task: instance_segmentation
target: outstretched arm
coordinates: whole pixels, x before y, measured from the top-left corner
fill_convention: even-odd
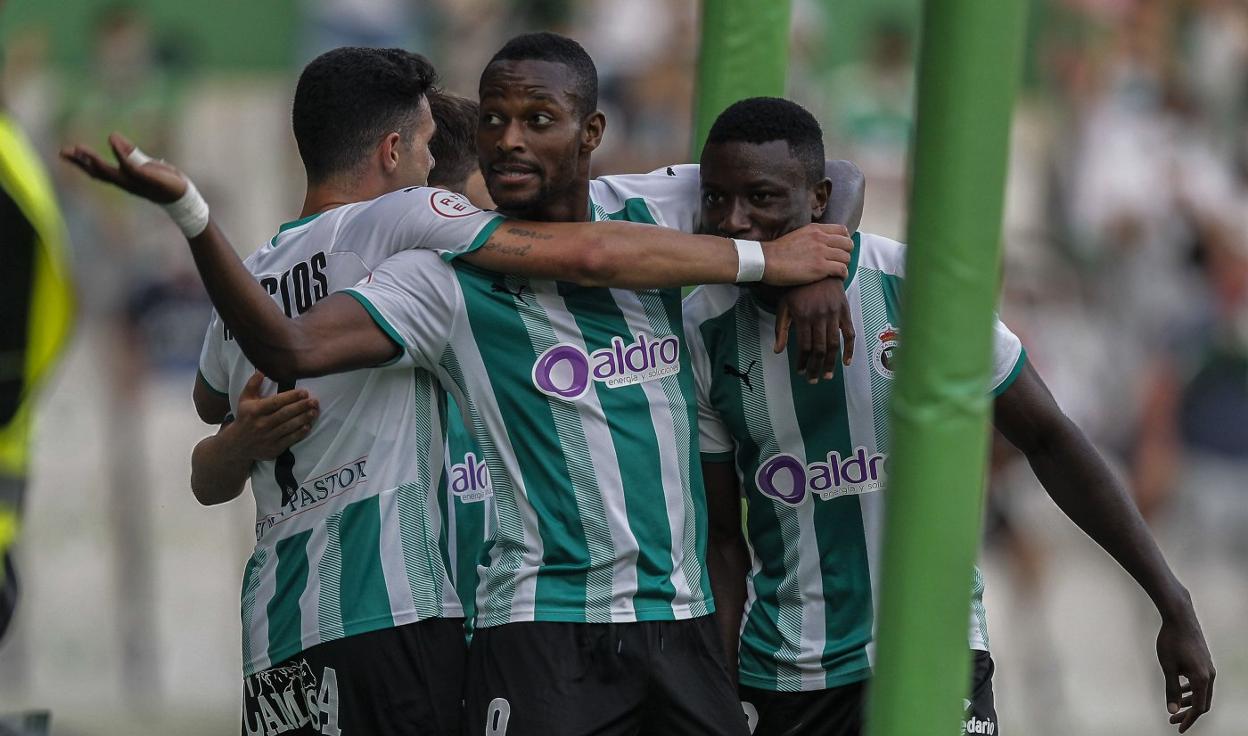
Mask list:
[[[1137,581],[1154,603],[1163,620],[1157,643],[1158,657],[1163,671],[1170,719],[1183,733],[1211,707],[1214,667],[1188,592],[1173,574],[1129,494],[1081,430],[1065,416],[1030,363],[995,403],[995,424],[1002,434],[1025,454],[1038,479],[1061,510],[1108,553]]]
[[[732,283],[738,280],[739,260],[732,240],[712,236],[687,234],[668,228],[624,222],[558,223],[509,220],[496,229],[481,249],[459,256],[474,265],[501,273],[574,282],[583,286],[641,289],[716,283]],[[847,230],[840,225],[811,225],[762,246],[766,264],[760,281],[776,285],[806,284],[829,276],[845,277],[853,246]]]

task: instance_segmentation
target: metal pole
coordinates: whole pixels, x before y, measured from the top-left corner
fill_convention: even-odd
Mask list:
[[[718,115],[733,102],[753,96],[780,96],[784,94],[789,51],[790,0],[702,0],[701,36],[696,80],[692,160],[697,161],[710,127]]]
[[[980,536],[982,494],[987,451],[988,383],[993,318],[1000,268],[999,244],[1011,114],[1020,68],[1026,3],[1021,0],[929,0],[925,3],[919,70],[915,156],[901,343],[892,411],[894,451],[891,460],[876,674],[869,712],[869,729],[876,736],[956,734],[969,680],[967,636],[972,569]]]

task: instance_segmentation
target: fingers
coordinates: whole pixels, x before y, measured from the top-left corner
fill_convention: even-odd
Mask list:
[[[305,389],[291,389],[260,400],[255,408],[255,412],[258,416],[272,418],[291,406],[308,399],[309,395]]]
[[[260,397],[260,390],[265,376],[257,370],[248,380],[244,386],[240,394],[240,401],[254,399]]]
[[[266,431],[271,437],[281,438],[299,431],[301,427],[312,425],[319,416],[319,407],[313,399],[309,399],[286,408],[282,412],[273,415],[269,423],[272,425],[272,429]]]
[[[841,343],[843,351],[843,364],[847,366],[851,365],[854,353],[856,339],[856,335],[850,310],[847,308],[841,311],[839,322],[841,337]]]
[[[773,349],[774,353],[779,354],[783,352],[787,347],[792,320],[790,310],[787,304],[782,302],[779,307],[776,320],[776,327],[775,344]]]
[[[841,347],[841,321],[832,319],[825,319],[824,331],[826,336],[826,349],[824,357],[820,363],[821,367],[821,376],[825,381],[834,378]]]
[[[1165,680],[1165,689],[1167,709],[1172,716],[1178,712],[1182,694],[1177,672],[1163,666],[1163,672]]]
[[[136,146],[119,133],[113,132],[108,137],[108,142],[120,166],[123,170],[130,171],[137,167],[129,155],[135,150]]]
[[[829,350],[829,334],[836,331],[835,323],[825,317],[814,322],[810,328],[810,350],[805,365],[805,372],[808,382],[812,384],[817,383],[826,370],[825,365]]]
[[[63,149],[60,153],[61,158],[74,165],[90,177],[102,181],[116,185],[120,185],[123,180],[123,174],[117,167],[108,163],[88,147],[78,145]]]
[[[835,236],[848,237],[850,234],[848,230],[844,225],[838,224],[832,224],[814,223],[809,227],[813,227],[825,234]]]
[[[316,399],[308,397],[281,406],[268,415],[266,425],[280,427],[293,421],[305,424],[319,412],[319,404]],[[295,391],[285,393],[295,394]],[[275,398],[281,398],[280,394]]]

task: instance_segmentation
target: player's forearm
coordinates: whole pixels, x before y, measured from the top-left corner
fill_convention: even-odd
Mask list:
[[[294,376],[289,375],[304,342],[301,325],[287,316],[243,264],[227,238],[211,221],[201,234],[189,240],[193,258],[210,299],[245,355],[262,372],[281,383]]]
[[[252,461],[230,440],[228,425],[219,432],[200,441],[193,450],[191,468],[191,489],[197,500],[205,506],[229,502],[241,494],[252,467]]]
[[[1066,419],[1061,426],[1054,427],[1027,456],[1034,472],[1052,499],[1067,516],[1110,555],[1140,584],[1165,618],[1186,615],[1191,609],[1190,597],[1171,570],[1138,509],[1126,490],[1083,433]]]
[[[518,276],[565,281],[589,287],[609,287],[635,289],[672,287],[705,283],[730,283],[736,279],[738,263],[736,249],[730,240],[711,236],[696,236],[665,228],[628,223],[536,223],[509,221],[497,229],[482,248],[461,258],[482,268]]]

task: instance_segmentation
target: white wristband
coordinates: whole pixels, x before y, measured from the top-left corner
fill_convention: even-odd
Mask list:
[[[738,271],[736,281],[738,283],[757,282],[763,279],[765,268],[765,259],[762,247],[759,241],[733,239],[738,258]]]
[[[173,202],[160,205],[188,239],[198,236],[205,230],[209,221],[209,206],[191,180],[184,177],[188,187],[181,197]],[[139,167],[155,159],[142,152],[137,146],[125,157],[132,166]]]

